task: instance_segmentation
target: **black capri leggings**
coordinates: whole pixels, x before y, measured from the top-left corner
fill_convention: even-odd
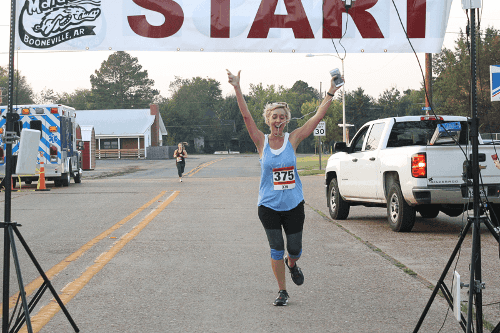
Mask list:
[[[291,210],[287,211],[276,211],[264,206],[258,206],[258,215],[265,229],[271,250],[271,255],[272,259],[277,260],[283,259],[285,247],[282,231],[282,227],[285,232],[287,242],[286,247],[290,258],[297,259],[301,256],[302,250],[302,234],[305,217],[304,208],[304,200],[298,206]]]
[[[185,163],[177,163],[178,175],[180,177],[182,177],[182,175],[184,172],[185,167]]]

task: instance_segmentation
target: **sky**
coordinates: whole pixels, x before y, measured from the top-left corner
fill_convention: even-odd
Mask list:
[[[227,80],[226,68],[236,74],[241,69],[241,82],[243,93],[248,95],[251,84],[275,85],[290,88],[296,81],[301,80],[323,92],[328,88],[330,80],[329,71],[335,68],[342,68],[342,61],[336,57],[333,47],[330,53],[308,57],[303,53],[286,54],[282,53],[247,53],[193,52],[129,51],[148,72],[149,78],[154,80],[156,88],[164,98],[170,96],[169,85],[177,76],[187,80],[197,76],[220,81],[223,97],[232,94],[234,90]],[[51,89],[58,93],[66,92],[70,93],[78,89],[91,89],[90,78],[113,51],[47,52],[20,51],[16,54],[15,65],[37,94],[46,89]],[[370,96],[377,98],[386,90],[394,87],[401,91],[408,89],[420,89],[423,80],[416,56],[412,53],[390,53],[386,54],[372,53],[347,53],[344,62],[345,89],[350,92],[360,87]],[[467,17],[461,6],[461,0],[453,0],[450,16],[443,46],[452,49],[461,29],[464,31],[467,23]],[[10,5],[10,1],[4,0],[0,2],[0,66],[8,67]],[[492,27],[500,30],[500,0],[483,0],[481,19],[481,28]],[[423,70],[425,71],[425,54],[421,53],[417,55]]]

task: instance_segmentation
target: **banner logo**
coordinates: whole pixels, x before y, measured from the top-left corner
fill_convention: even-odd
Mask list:
[[[81,37],[95,35],[94,29],[96,25],[90,26],[87,22],[95,22],[101,14],[100,4],[100,0],[26,0],[19,17],[19,36],[22,42],[27,46],[34,48],[43,49],[50,48],[62,43]]]

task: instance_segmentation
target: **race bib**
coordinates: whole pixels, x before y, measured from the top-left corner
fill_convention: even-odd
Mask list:
[[[295,186],[295,177],[294,168],[292,165],[291,167],[277,168],[273,169],[273,178],[274,190],[286,190],[293,189]]]
[[[177,157],[176,162],[182,162],[182,157]]]

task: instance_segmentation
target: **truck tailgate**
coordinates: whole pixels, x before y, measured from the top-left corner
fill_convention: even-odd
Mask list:
[[[457,146],[427,146],[425,150],[427,154],[427,175],[428,185],[455,185],[463,183],[462,175],[464,171],[463,166],[466,156],[471,157],[472,153],[471,146],[462,146],[463,151]],[[484,184],[500,184],[500,163],[496,166],[495,162],[492,156],[496,154],[494,147],[489,145],[479,145],[479,154],[484,154],[487,160],[479,163],[481,170],[481,177]]]

